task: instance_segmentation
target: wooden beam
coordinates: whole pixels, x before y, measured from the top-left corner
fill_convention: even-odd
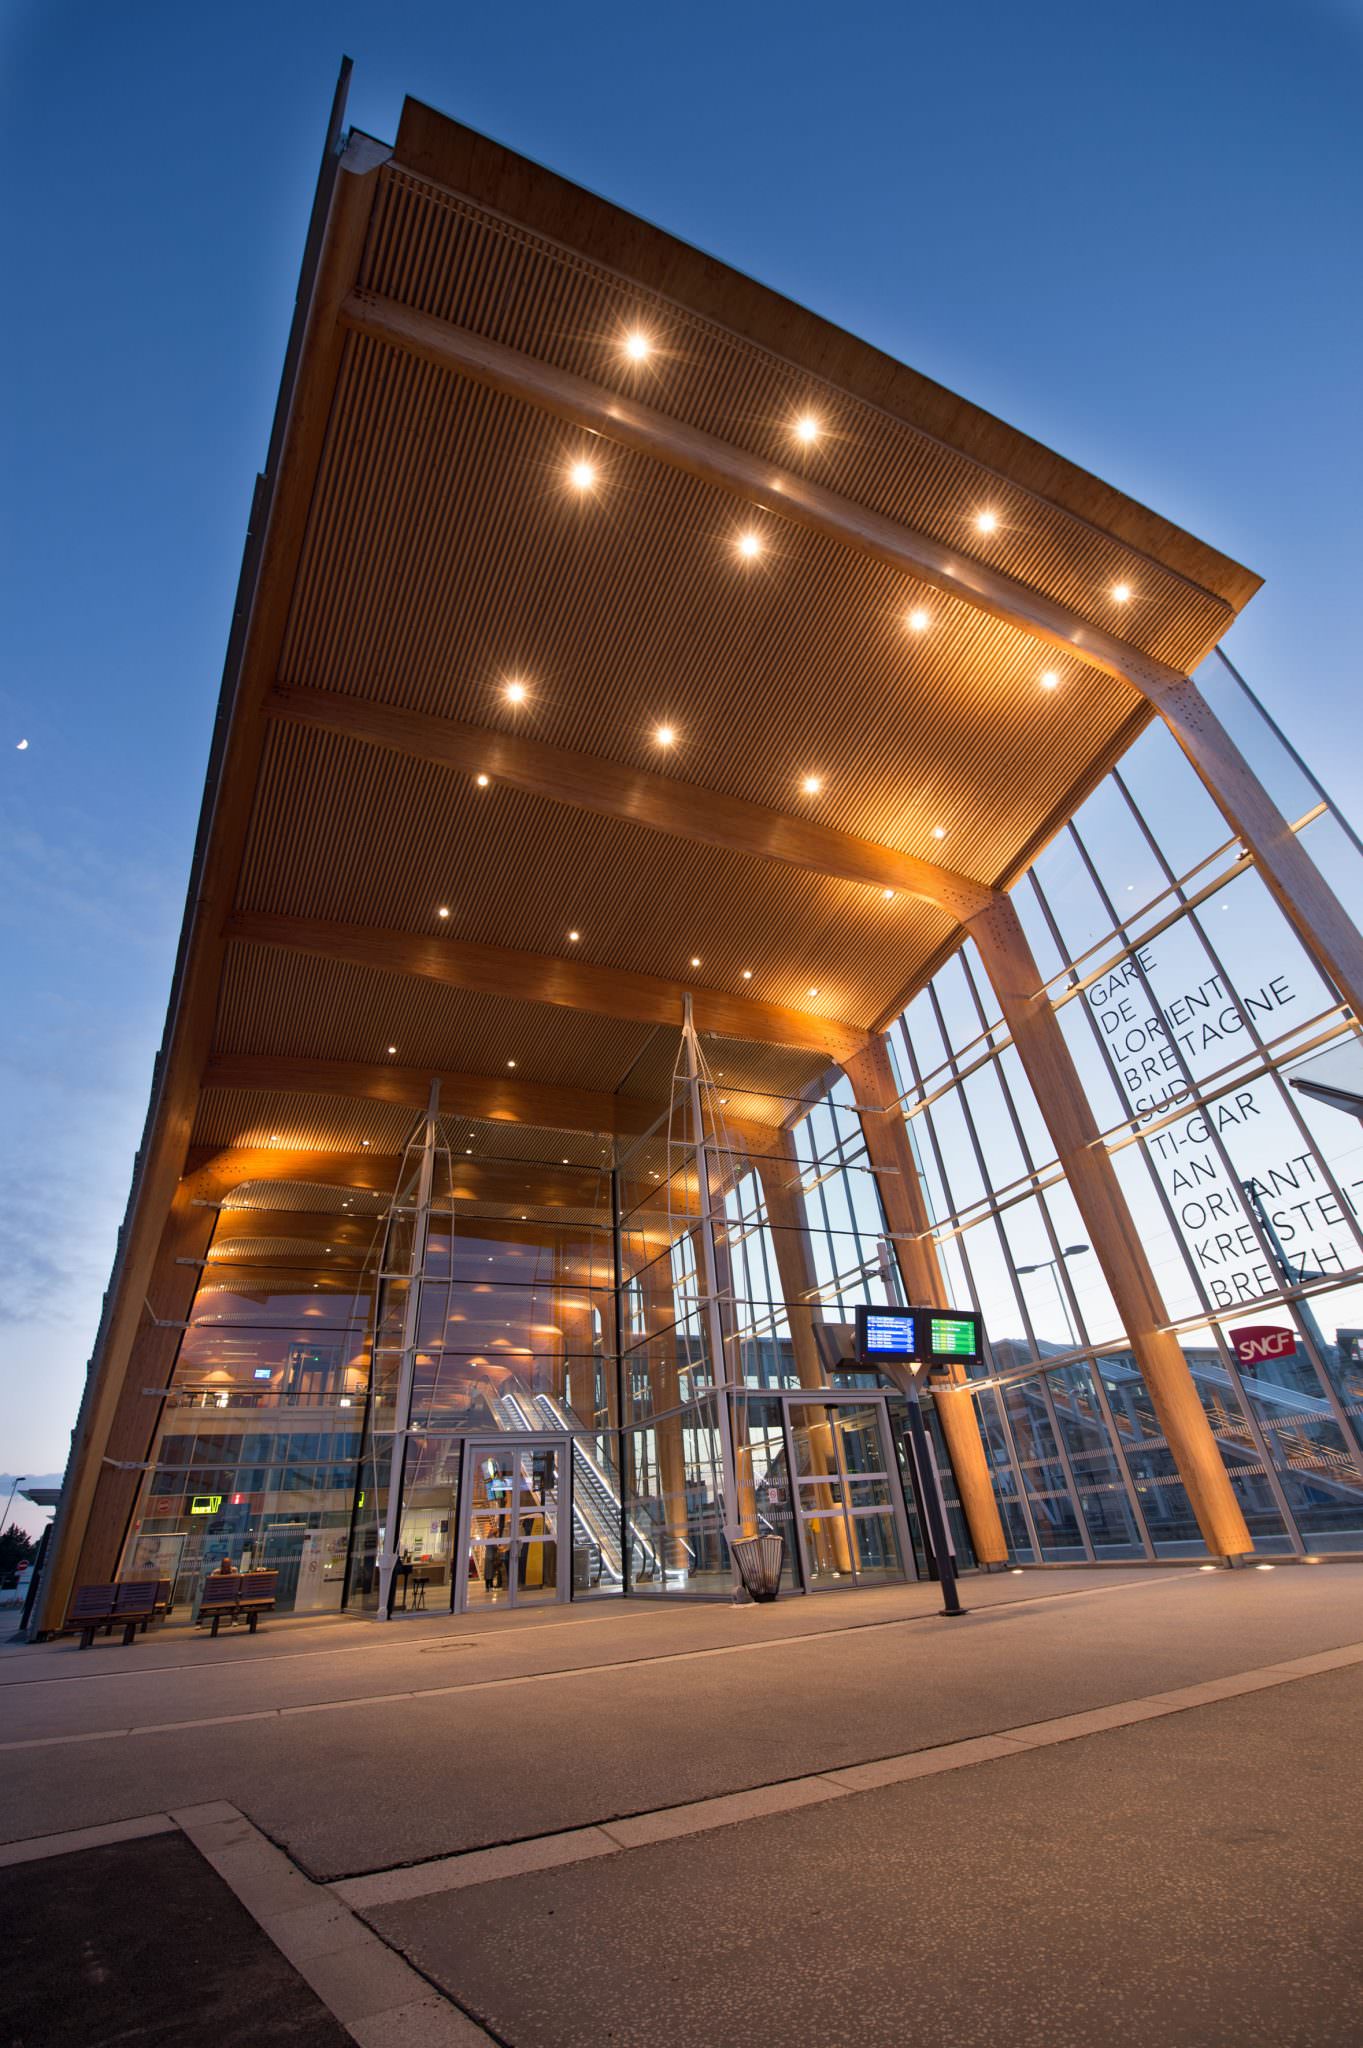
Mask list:
[[[40,1630],[61,1625],[104,1459],[143,1314],[145,1299],[186,1156],[219,993],[224,944],[220,921],[235,888],[248,827],[266,724],[264,700],[275,677],[345,338],[337,313],[358,272],[379,175],[371,153],[333,155],[341,115],[337,110],[319,183],[319,207],[325,210],[315,269],[301,283],[295,332],[300,346],[286,368],[268,474],[257,483],[218,711],[218,735],[210,765],[163,1050],[119,1250],[92,1356],[43,1578]]]
[[[1240,1556],[1254,1548],[1236,1495],[1177,1337],[1163,1327],[1169,1319],[1157,1280],[1119,1182],[1018,914],[1009,899],[1003,898],[969,927],[1086,1231],[1209,1551],[1214,1555]]]
[[[887,1041],[878,1037],[845,1065],[860,1112],[859,1117],[882,1208],[891,1232],[895,1258],[909,1305],[950,1306],[933,1238],[927,1201],[900,1106]],[[978,1562],[983,1565],[1005,1562],[1009,1553],[975,1404],[967,1394],[950,1390],[964,1385],[966,1375],[959,1365],[947,1371],[936,1405],[961,1504]]]
[[[225,937],[248,943],[285,948],[384,973],[425,978],[453,987],[506,999],[550,1005],[641,1024],[681,1027],[685,995],[692,994],[696,1029],[729,1038],[813,1049],[837,1060],[865,1043],[865,1033],[854,1026],[795,1010],[651,976],[574,961],[510,951],[478,943],[256,912],[235,912],[224,922]]]
[[[203,1073],[203,1088],[274,1092],[382,1102],[424,1110],[432,1080],[439,1080],[441,1116],[522,1124],[543,1129],[627,1136],[641,1135],[653,1126],[666,1104],[570,1088],[553,1087],[513,1078],[285,1056],[218,1053],[209,1057]]]
[[[1143,690],[1152,680],[1181,681],[1180,671],[1160,663],[1030,587],[936,539],[621,394],[511,348],[359,288],[347,297],[341,318],[351,328],[468,379],[532,405],[574,426],[680,469],[778,517],[846,544]],[[1225,600],[1193,586],[1222,607],[1227,628],[1235,614]]]
[[[525,737],[435,717],[353,695],[281,685],[270,694],[269,710],[278,718],[325,729],[456,771],[485,774],[526,794],[637,825],[683,840],[925,900],[961,919],[988,903],[990,890],[967,877],[902,851],[710,789]]]

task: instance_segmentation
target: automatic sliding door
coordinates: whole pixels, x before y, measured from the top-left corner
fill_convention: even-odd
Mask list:
[[[880,1400],[855,1403],[792,1398],[786,1403],[794,1473],[794,1505],[807,1586],[813,1591],[833,1585],[889,1583],[904,1580],[907,1551],[901,1504],[896,1499],[897,1479],[890,1463],[885,1405]]]
[[[567,1597],[567,1573],[559,1571],[563,1518],[567,1511],[568,1461],[566,1441],[520,1443],[504,1439],[471,1441],[468,1447],[469,1485],[462,1556],[461,1606],[470,1611],[483,1607],[521,1607],[553,1603]]]

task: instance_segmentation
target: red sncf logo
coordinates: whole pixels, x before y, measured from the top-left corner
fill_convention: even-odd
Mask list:
[[[1238,1363],[1243,1367],[1251,1367],[1264,1361],[1294,1354],[1296,1347],[1296,1336],[1293,1330],[1276,1326],[1259,1325],[1242,1327],[1228,1332]]]

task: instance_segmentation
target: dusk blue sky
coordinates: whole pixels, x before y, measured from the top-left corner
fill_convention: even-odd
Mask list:
[[[35,1472],[61,1468],[115,1245],[159,1042],[253,477],[263,459],[330,96],[342,51],[355,57],[350,121],[389,140],[408,91],[702,246],[969,396],[1254,567],[1268,580],[1227,647],[1351,812],[1363,783],[1358,713],[1363,7],[1344,4],[1057,4],[623,5],[255,4],[6,0],[0,12],[0,103],[7,156],[0,375],[5,417],[3,669],[0,673],[0,900],[5,988],[0,1216],[0,1467]]]

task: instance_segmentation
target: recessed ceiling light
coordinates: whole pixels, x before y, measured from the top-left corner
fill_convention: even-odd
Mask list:
[[[361,1139],[361,1145],[363,1149],[369,1148],[371,1141],[367,1138]]]
[[[752,970],[742,970],[742,978],[747,980],[752,978]]]
[[[883,889],[883,899],[887,901],[892,900],[895,892],[889,888]]]
[[[635,329],[628,333],[623,344],[624,352],[629,359],[636,362],[645,360],[651,352],[651,343],[647,334],[642,329]]]
[[[690,960],[690,966],[698,969],[701,964],[701,960],[699,956],[692,956]]]
[[[738,536],[736,545],[741,556],[747,559],[752,559],[758,556],[761,550],[761,544],[759,536],[750,528]]]
[[[442,919],[447,919],[451,914],[448,906],[439,906],[437,913],[438,917]]]
[[[986,534],[993,533],[998,527],[998,515],[992,510],[984,510],[977,515],[975,523],[980,532]]]
[[[928,628],[930,621],[930,615],[925,609],[916,608],[907,613],[905,622],[910,631],[917,633],[923,632]]]
[[[657,744],[666,747],[671,746],[675,740],[675,729],[669,725],[661,725],[656,729],[655,738]]]
[[[515,1068],[517,1063],[515,1059],[508,1059],[506,1063],[508,1068]]]
[[[479,773],[476,778],[476,785],[480,788],[486,788],[489,784],[489,776],[485,773]]]
[[[388,1055],[395,1055],[397,1051],[396,1045],[388,1045],[387,1049]]]
[[[593,488],[597,480],[597,472],[593,464],[585,460],[577,460],[570,466],[569,479],[574,488],[580,491],[587,491]]]
[[[465,1156],[471,1156],[473,1148],[471,1147],[465,1147]]]
[[[521,704],[527,696],[527,686],[522,680],[512,679],[505,685],[505,695],[512,704]]]
[[[821,781],[819,777],[814,775],[807,775],[802,780],[801,788],[806,795],[817,795],[821,788]]]
[[[1114,601],[1120,604],[1126,604],[1130,599],[1132,594],[1130,586],[1124,583],[1119,583],[1113,587],[1111,595]]]
[[[580,932],[576,930],[570,930],[567,935],[570,942],[576,942],[580,940]]]
[[[946,829],[940,826],[935,826],[932,830],[932,836],[937,840],[941,840],[945,838],[946,834]]]
[[[820,431],[819,421],[814,415],[807,413],[800,416],[795,422],[794,431],[797,439],[808,445],[818,439]]]
[[[279,1134],[270,1134],[269,1142],[273,1143],[278,1141]]]
[[[1049,670],[1042,673],[1040,680],[1041,686],[1048,690],[1053,690],[1058,687],[1060,679],[1057,671]]]
[[[808,991],[808,995],[812,998],[818,996],[819,990],[817,986],[811,986]]]

